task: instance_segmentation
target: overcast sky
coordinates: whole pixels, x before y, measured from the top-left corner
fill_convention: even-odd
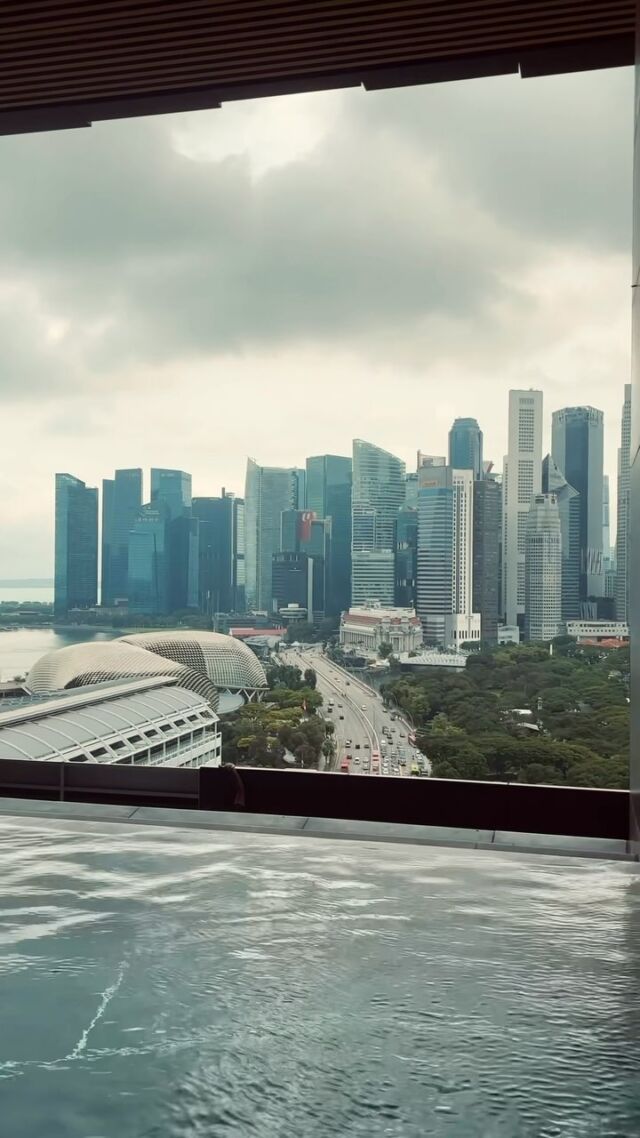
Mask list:
[[[506,441],[508,388],[542,387],[547,446],[552,409],[587,402],[605,411],[605,468],[614,478],[621,403],[629,368],[630,227],[633,87],[631,69],[525,81],[510,77],[375,93],[351,91],[232,104],[216,111],[96,125],[92,129],[0,139],[0,388],[2,433],[0,473],[0,576],[50,576],[53,566],[53,475],[67,470],[95,486],[117,466],[142,466],[161,465],[192,471],[194,494],[217,494],[222,485],[242,494],[247,454],[264,464],[302,465],[309,453],[349,453],[353,436],[361,436],[400,455],[413,470],[416,450],[445,454],[448,428],[456,415],[476,415],[484,432],[485,455],[501,470]]]

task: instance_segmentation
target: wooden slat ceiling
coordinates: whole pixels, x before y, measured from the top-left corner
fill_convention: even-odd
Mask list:
[[[359,84],[371,88],[520,71],[524,76],[633,63],[635,0],[0,0],[0,132],[85,125],[96,119],[215,106],[224,100]]]

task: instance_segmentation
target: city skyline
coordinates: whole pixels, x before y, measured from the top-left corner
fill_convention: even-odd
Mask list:
[[[499,464],[506,449],[506,425],[500,412],[509,388],[540,387],[547,411],[580,402],[605,412],[605,468],[615,489],[619,389],[629,376],[628,256],[630,217],[631,72],[619,71],[548,78],[533,86],[512,76],[398,91],[334,92],[225,106],[222,111],[98,125],[91,131],[6,138],[0,285],[5,302],[0,351],[0,397],[3,402],[3,469],[0,475],[0,563],[6,576],[39,576],[51,570],[51,474],[76,469],[93,485],[112,467],[188,466],[198,496],[225,485],[241,493],[245,455],[255,454],[268,466],[282,466],[328,450],[348,455],[352,437],[370,438],[411,467],[414,447],[445,455],[447,433],[456,416],[475,417],[484,433],[484,455]],[[313,415],[301,413],[309,392],[314,392]],[[101,202],[101,226],[86,203]],[[295,448],[285,425],[296,416]],[[407,439],[408,417],[421,428]]]
[[[145,476],[145,468],[139,468],[131,469],[119,469],[115,472],[124,475],[139,474],[141,483],[141,494],[142,502],[153,502],[155,498],[154,479],[163,473],[168,476],[179,475],[188,480],[189,492],[189,498],[191,493],[192,478],[191,473],[187,473],[180,469],[151,467]],[[96,485],[101,487],[100,514],[100,543],[104,547],[105,512],[107,508],[107,491],[113,484],[113,478],[105,478],[103,472],[96,478]],[[246,463],[255,461],[249,457],[244,460],[245,478],[243,485],[239,487],[222,487],[222,493],[232,498],[244,498],[246,490]],[[300,464],[288,463],[286,467],[272,468],[265,463],[259,463],[261,469],[276,469],[300,472],[300,477],[305,478],[305,462],[309,463],[311,455],[302,459]],[[542,440],[548,439],[551,444],[551,432],[548,420],[556,417],[557,411],[548,412],[545,408],[542,415]],[[218,495],[221,491],[219,486],[208,483],[202,494],[194,493],[194,497],[207,498]],[[416,448],[411,449],[412,460],[404,464],[406,474],[411,476],[417,468],[416,459]],[[492,464],[492,473],[503,473],[504,456],[502,462],[492,459],[491,455],[485,455],[485,463],[488,459]],[[399,456],[387,452],[376,443],[371,443],[365,439],[363,444],[382,454],[386,454],[394,460]],[[610,543],[615,554],[616,540],[616,534],[613,525],[610,531]],[[104,555],[104,549],[102,549],[102,557],[99,572],[100,584],[105,570]],[[348,455],[338,456],[336,451],[326,452],[326,455],[349,461]],[[46,576],[43,571],[38,574],[34,571],[24,577]],[[618,414],[617,433],[620,438],[620,414]],[[507,404],[504,418],[508,423],[509,413]],[[450,430],[459,420],[459,416],[450,423]],[[351,452],[354,444],[360,440],[355,439],[347,450]],[[444,443],[448,442],[449,431],[445,431]],[[617,487],[617,479],[615,479],[613,493],[615,497]],[[91,486],[91,479],[85,477],[84,483]],[[7,576],[14,576],[19,579],[19,574],[7,574]],[[515,391],[511,390],[508,396],[515,395]],[[446,446],[441,446],[440,450],[446,451]],[[478,425],[482,433],[482,421]],[[543,441],[542,451],[545,452],[545,446]],[[607,426],[607,422],[605,418],[605,433]],[[624,390],[626,391],[629,385],[625,385]],[[576,410],[581,410],[578,405]],[[609,483],[613,480],[609,478]],[[402,465],[402,459],[399,460]]]

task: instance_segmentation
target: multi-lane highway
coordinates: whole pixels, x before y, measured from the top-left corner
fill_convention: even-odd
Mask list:
[[[329,660],[315,646],[308,649],[290,649],[282,654],[286,661],[301,668],[311,667],[316,671],[318,689],[324,697],[323,715],[333,720],[335,727],[336,756],[332,766],[338,770],[345,755],[351,756],[350,773],[392,774],[402,776],[410,774],[414,749],[409,742],[410,729],[402,719],[392,720],[377,692]],[[381,754],[380,762],[376,765],[370,757],[376,753]],[[391,732],[391,739],[385,742],[383,726]],[[332,711],[327,710],[331,701],[333,705]]]

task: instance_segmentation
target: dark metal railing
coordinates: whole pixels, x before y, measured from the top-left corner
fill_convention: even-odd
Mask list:
[[[405,778],[230,767],[192,769],[136,767],[101,764],[0,760],[0,797],[155,806],[333,818],[406,824],[620,839],[627,840],[629,833],[629,793],[619,790],[438,779]]]

